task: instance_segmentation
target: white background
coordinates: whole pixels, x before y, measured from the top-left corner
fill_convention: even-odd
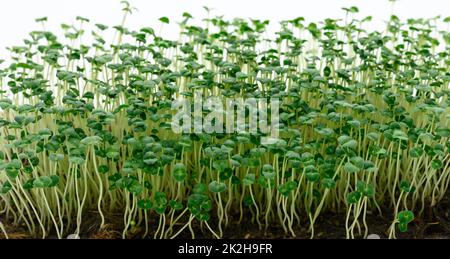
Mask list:
[[[316,21],[326,18],[344,18],[344,13],[340,7],[359,6],[361,18],[370,15],[374,17],[373,25],[375,29],[383,28],[384,21],[391,15],[391,3],[387,0],[248,0],[128,0],[131,4],[139,9],[128,20],[126,27],[137,29],[148,25],[158,30],[158,18],[165,16],[169,17],[173,23],[179,21],[182,13],[187,12],[200,19],[206,17],[206,11],[201,7],[206,6],[213,8],[213,15],[223,15],[227,18],[237,17],[259,19],[269,19],[274,23],[281,20],[292,19],[301,16],[305,17],[307,21]],[[120,0],[0,0],[0,59],[8,59],[6,47],[20,44],[30,31],[42,29],[39,25],[34,22],[35,18],[49,16],[48,28],[58,32],[60,23],[73,23],[77,15],[90,18],[92,22],[101,23],[112,26],[120,24],[122,14]],[[444,17],[450,16],[450,0],[400,0],[395,4],[394,13],[401,18],[421,17],[428,18],[440,15]],[[169,34],[171,30],[169,26]]]

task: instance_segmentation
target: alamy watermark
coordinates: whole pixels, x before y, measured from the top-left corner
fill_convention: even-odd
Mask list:
[[[245,133],[254,134],[261,133],[271,138],[278,138],[279,132],[279,110],[280,102],[278,98],[221,98],[212,96],[208,97],[204,97],[202,91],[196,91],[191,99],[181,97],[172,102],[172,109],[178,112],[172,118],[172,129],[174,133],[179,134],[183,133],[185,134],[194,133],[199,134],[204,133],[208,134],[217,133]]]

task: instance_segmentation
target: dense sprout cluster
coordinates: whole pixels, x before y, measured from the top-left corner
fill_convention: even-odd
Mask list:
[[[346,20],[327,19],[319,23],[309,23],[300,18],[281,22],[279,31],[272,37],[267,34],[269,21],[236,19],[208,18],[203,26],[191,25],[192,16],[184,12],[178,41],[167,40],[150,27],[134,30],[126,29],[125,22],[112,28],[102,24],[95,24],[92,43],[83,42],[83,25],[92,24],[87,18],[77,17],[77,26],[61,25],[66,38],[60,39],[50,31],[33,31],[21,46],[11,48],[12,62],[0,72],[1,85],[0,108],[0,221],[26,226],[30,232],[43,237],[80,233],[84,215],[90,210],[98,210],[104,228],[106,214],[119,211],[124,217],[123,238],[138,226],[145,230],[144,237],[173,238],[185,230],[195,236],[194,223],[200,222],[202,227],[219,239],[233,222],[251,221],[263,229],[277,224],[294,237],[298,225],[308,227],[313,238],[315,221],[325,212],[340,213],[345,217],[346,238],[367,236],[369,228],[365,220],[368,211],[393,218],[388,237],[394,238],[397,230],[407,231],[408,225],[427,208],[435,206],[445,195],[450,181],[449,129],[450,33],[436,28],[440,18],[401,20],[395,16],[391,17],[384,32],[368,31],[362,29],[372,18],[359,19],[357,7],[345,8]],[[192,98],[199,89],[205,96],[253,98],[280,98],[280,136],[268,143],[261,143],[262,133],[175,134],[171,129],[173,111],[170,102],[179,97]],[[117,33],[113,43],[107,42],[102,35],[111,29]],[[125,17],[133,10],[125,3]],[[164,16],[159,22],[166,24],[172,22]],[[46,18],[36,20],[45,25]]]

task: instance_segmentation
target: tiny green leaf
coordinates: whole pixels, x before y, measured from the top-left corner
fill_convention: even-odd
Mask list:
[[[172,173],[174,179],[178,182],[183,182],[187,176],[185,165],[181,163],[177,163],[173,168]]]
[[[414,214],[413,212],[408,210],[405,210],[398,213],[398,219],[400,223],[404,223],[407,224],[413,221],[414,219]]]
[[[143,199],[138,201],[138,207],[145,210],[150,210],[153,206],[153,204],[150,199]]]
[[[357,203],[360,199],[361,197],[361,193],[357,191],[356,191],[349,193],[347,196],[347,201],[349,204],[353,204]]]
[[[219,193],[224,192],[227,188],[226,184],[222,182],[221,182],[214,181],[209,184],[209,190],[214,193]]]
[[[169,24],[170,22],[170,21],[168,17],[162,17],[158,20],[161,21],[162,23]]]
[[[344,166],[344,170],[349,173],[356,173],[360,171],[360,168],[356,166],[352,163],[351,162],[347,162]]]

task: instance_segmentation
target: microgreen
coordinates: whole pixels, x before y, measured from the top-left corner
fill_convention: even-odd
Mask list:
[[[10,47],[11,61],[0,60],[6,67],[0,71],[0,210],[7,220],[25,224],[31,233],[45,237],[54,232],[60,238],[69,233],[79,234],[87,211],[98,210],[104,228],[106,212],[122,212],[124,219],[123,237],[145,225],[145,235],[157,238],[174,238],[187,228],[195,238],[193,222],[198,221],[217,238],[223,237],[223,231],[246,219],[261,227],[277,224],[294,237],[298,225],[306,225],[313,238],[316,220],[325,213],[346,212],[346,238],[367,237],[369,226],[365,216],[376,210],[384,214],[394,214],[388,236],[395,239],[397,229],[403,232],[430,206],[434,206],[445,197],[450,179],[449,70],[450,33],[438,30],[432,19],[409,19],[404,21],[392,15],[384,32],[365,29],[372,17],[359,18],[359,7],[342,8],[346,19],[329,19],[313,23],[301,17],[280,22],[276,34],[269,34],[270,21],[237,19],[227,20],[205,7],[208,17],[199,25],[187,11],[181,15],[179,40],[164,39],[164,29],[176,20],[164,16],[143,28],[126,28],[126,18],[135,10],[128,2],[122,1],[124,16],[122,24],[114,26],[97,23],[79,15],[74,25],[62,24],[63,38],[49,31],[33,31],[22,46]],[[214,105],[229,99],[279,98],[279,108],[271,105],[267,112],[279,109],[279,133],[276,137],[260,131],[196,132],[192,129],[181,133],[172,132],[175,115],[172,105],[176,100],[196,101],[198,91],[205,97],[214,97]],[[206,106],[200,108],[200,118],[215,109]],[[251,121],[252,109],[244,109],[245,120]],[[112,43],[104,35],[111,31],[117,33]],[[82,38],[91,27],[92,42]],[[154,230],[150,222],[155,218],[160,220]],[[224,112],[224,120],[238,114]],[[35,19],[44,26],[47,17]],[[243,125],[232,125],[242,130]]]

